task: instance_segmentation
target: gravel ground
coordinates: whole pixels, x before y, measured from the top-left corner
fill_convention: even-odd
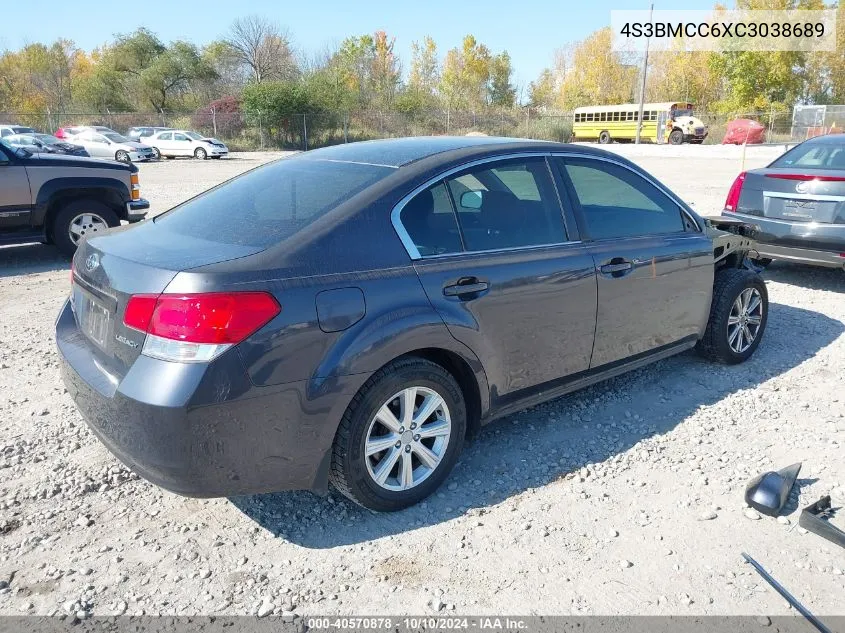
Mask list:
[[[745,549],[817,614],[845,614],[845,551],[797,527],[799,508],[832,493],[835,506],[845,504],[845,395],[841,366],[845,351],[845,274],[776,264],[766,273],[772,305],[766,338],[751,361],[739,367],[719,367],[685,354],[493,423],[468,447],[448,483],[425,504],[394,515],[374,515],[333,494],[323,499],[305,492],[212,500],[185,499],[159,490],[128,471],[90,434],[60,383],[52,324],[68,289],[68,264],[49,247],[34,245],[0,249],[0,614],[71,614],[76,617],[116,614],[406,614],[410,613],[681,614],[789,614],[789,608],[739,556]],[[612,146],[645,166],[703,213],[718,210],[740,163],[740,148]],[[172,161],[142,166],[141,187],[157,212],[232,175],[275,157],[270,154],[238,154],[225,161]],[[785,519],[762,517],[743,506],[744,485],[752,475],[800,461],[804,464]],[[749,147],[747,167],[765,164],[779,149]]]

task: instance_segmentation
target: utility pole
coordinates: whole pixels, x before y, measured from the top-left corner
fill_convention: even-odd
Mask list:
[[[639,144],[641,135],[646,86],[647,70],[648,62],[649,44],[650,38],[647,39],[641,75],[642,75],[641,89],[639,105],[639,112],[635,140],[635,144]],[[653,2],[650,6],[650,12],[649,23],[653,22],[652,21],[654,5]],[[660,131],[658,129],[658,136]]]

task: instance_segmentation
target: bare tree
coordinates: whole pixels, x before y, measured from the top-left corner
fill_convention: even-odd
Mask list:
[[[277,24],[262,16],[252,15],[236,19],[231,27],[229,36],[226,41],[232,47],[241,63],[247,68],[252,80],[257,83],[269,80],[282,80],[294,78],[298,71],[296,62],[290,44],[288,33]]]

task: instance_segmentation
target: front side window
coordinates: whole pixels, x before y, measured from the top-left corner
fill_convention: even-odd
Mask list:
[[[554,244],[567,241],[557,195],[544,158],[513,159],[511,160],[484,164],[447,179],[446,183],[455,207],[466,251],[480,251]]]
[[[684,232],[684,225],[682,214],[678,205],[644,178],[627,168],[607,162],[572,158],[565,161],[565,170],[581,208],[589,237],[593,239],[609,239]]]
[[[185,141],[190,140],[183,134],[176,133],[175,135],[174,133],[174,140],[179,141]]]

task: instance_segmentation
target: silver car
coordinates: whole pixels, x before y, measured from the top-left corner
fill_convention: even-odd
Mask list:
[[[153,160],[155,155],[151,147],[131,140],[113,131],[107,131],[101,132],[94,129],[87,129],[69,139],[72,143],[83,146],[88,152],[91,157],[108,158],[123,162],[131,162]]]
[[[727,198],[723,215],[737,218],[759,226],[760,230],[756,237],[758,264],[767,265],[774,259],[840,269],[845,268],[845,134],[833,134],[810,139],[789,150],[766,167],[741,173],[732,185]]]

